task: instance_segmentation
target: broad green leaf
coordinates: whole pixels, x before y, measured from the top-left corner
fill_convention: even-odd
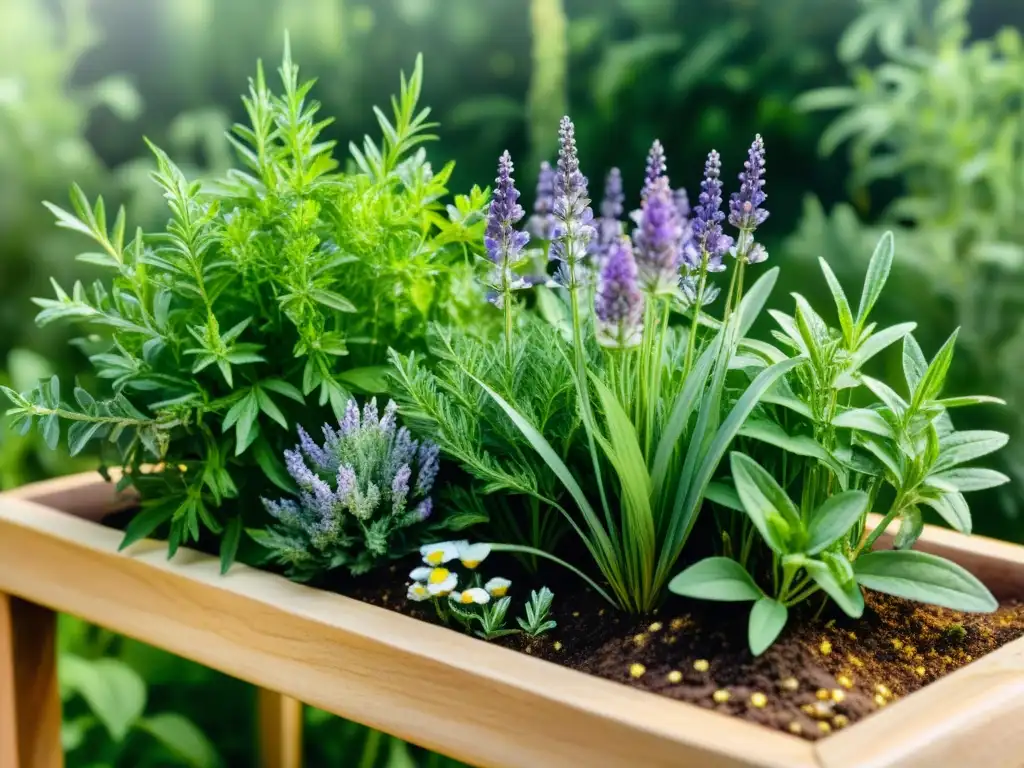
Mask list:
[[[869,360],[888,347],[901,339],[905,339],[916,327],[916,323],[908,322],[886,328],[871,335],[862,343],[851,357],[850,362],[850,368],[857,371]]]
[[[281,379],[273,378],[259,381],[259,386],[264,389],[280,394],[300,404],[304,404],[304,398],[301,392],[293,385]]]
[[[806,435],[790,435],[776,422],[765,419],[751,418],[741,426],[738,432],[740,436],[746,437],[770,444],[790,453],[797,455],[815,458],[828,462],[830,458],[824,448],[813,437]]]
[[[146,732],[191,768],[215,768],[221,764],[220,758],[214,745],[192,721],[177,713],[162,713],[143,718],[137,722],[136,727]]]
[[[309,296],[318,303],[335,310],[348,313],[353,313],[358,311],[354,304],[348,299],[338,293],[323,289],[314,289],[310,291]]]
[[[141,511],[135,514],[126,527],[124,536],[119,546],[119,551],[138,541],[147,537],[151,534],[161,525],[169,521],[173,515],[177,504],[174,498],[167,500],[162,500],[155,503],[144,502]]]
[[[914,392],[927,371],[928,363],[918,343],[912,335],[908,333],[903,340],[902,364],[906,383],[910,392]]]
[[[983,583],[959,565],[938,556],[912,550],[880,550],[861,555],[854,564],[857,581],[867,588],[904,598],[960,611],[993,612],[999,604]]]
[[[709,557],[689,567],[670,580],[668,587],[670,591],[681,596],[707,600],[724,601],[738,601],[759,600],[763,596],[762,592],[742,565],[731,558],[721,557]]]
[[[773,644],[784,628],[788,618],[788,610],[784,604],[766,596],[757,600],[751,608],[748,625],[748,641],[751,652],[754,656],[759,656]]]
[[[876,247],[870,260],[865,279],[856,319],[857,329],[862,329],[888,278],[894,256],[894,237],[890,230],[883,234]]]
[[[860,587],[854,579],[845,583],[841,582],[834,572],[826,563],[816,560],[808,560],[805,564],[805,568],[820,588],[828,594],[847,615],[853,618],[859,618],[863,615],[864,607],[863,595]]]
[[[390,366],[364,366],[366,367],[353,368],[339,374],[337,378],[363,392],[370,393],[386,392],[388,388],[388,378],[391,370]]]
[[[747,334],[762,310],[776,283],[779,273],[779,267],[772,267],[763,274],[748,290],[741,301],[737,310],[739,317],[738,337],[742,338]]]
[[[1007,434],[995,431],[979,430],[968,430],[951,433],[940,439],[940,450],[938,459],[931,469],[936,473],[991,453],[1005,446],[1009,438]]]
[[[916,542],[923,531],[923,517],[918,507],[912,506],[905,510],[900,517],[900,525],[892,543],[895,549],[910,549]]]
[[[1004,484],[1010,481],[1009,477],[1001,472],[984,468],[966,468],[962,467],[948,470],[931,476],[928,480],[938,480],[953,486],[960,493],[984,490]]]
[[[811,514],[808,525],[809,542],[806,554],[814,555],[829,547],[850,530],[853,526],[868,510],[868,495],[862,491],[854,490],[833,495],[824,502]]]
[[[71,654],[63,654],[60,660],[59,671],[62,684],[82,697],[92,713],[104,726],[115,743],[122,742],[136,721],[142,716],[146,702],[146,689],[144,681],[132,668],[118,659],[106,658],[87,660]]]
[[[866,408],[853,408],[838,413],[832,420],[833,426],[838,427],[854,429],[891,439],[894,437],[892,427],[878,411]]]
[[[898,485],[902,485],[904,474],[898,457],[893,454],[888,443],[884,443],[873,436],[865,434],[857,438],[858,443],[870,452],[885,468],[897,481]]]
[[[787,524],[798,529],[803,528],[799,511],[782,488],[769,473],[748,456],[734,451],[730,455],[732,475],[738,495],[746,513],[771,549],[779,555],[783,555],[789,552],[788,542],[783,539],[769,523],[769,516],[773,513],[780,515]]]
[[[743,506],[735,489],[732,485],[720,482],[710,482],[705,492],[705,499],[719,505],[735,511],[744,512]]]
[[[297,490],[294,481],[287,472],[284,465],[276,453],[271,449],[269,444],[265,438],[261,437],[255,441],[254,455],[259,466],[264,475],[279,488],[286,492],[294,494]]]
[[[853,317],[848,300],[842,287],[827,261],[819,256],[819,263],[836,305],[841,328],[848,345],[852,345],[855,331]]]
[[[277,423],[284,429],[288,429],[288,422],[279,408],[262,388],[256,387],[254,391],[260,412],[261,411]]]
[[[886,384],[869,376],[863,375],[861,379],[865,386],[881,400],[883,404],[891,410],[897,417],[901,417],[907,408],[907,403],[890,387]]]
[[[242,528],[242,518],[240,514],[236,514],[231,517],[224,531],[220,544],[220,555],[221,573],[224,574],[228,572],[235,559],[240,539]]]
[[[972,518],[969,507],[961,494],[953,492],[943,494],[937,497],[924,497],[922,502],[937,512],[944,521],[954,529],[962,533],[969,534],[972,529]]]

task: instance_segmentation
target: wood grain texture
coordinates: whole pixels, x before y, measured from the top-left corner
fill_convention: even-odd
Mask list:
[[[261,768],[302,768],[302,742],[303,706],[300,701],[273,691],[261,688],[258,692],[258,712],[257,716],[258,748]]]
[[[81,498],[103,498],[103,486],[92,475],[46,489],[46,503],[78,511],[79,519],[26,501],[37,497],[29,487],[15,499],[0,494],[0,589],[77,615],[257,684],[473,764],[487,766],[743,766],[813,768],[959,768],[972,764],[995,768],[1024,768],[1024,639],[1016,641],[815,745],[733,718],[601,680],[348,599],[294,584],[274,575],[237,565],[222,578],[215,558],[186,550],[167,562],[163,542],[144,541],[118,554],[119,533],[84,520],[101,514],[83,509]],[[998,596],[1024,598],[1024,548],[927,527],[917,547],[954,559],[984,580]]]
[[[794,737],[586,675],[346,598],[298,585],[274,575],[238,565],[221,577],[217,559],[184,549],[168,562],[163,542],[143,541],[118,554],[120,533],[24,500],[0,497],[0,588],[64,612],[71,613],[232,675],[475,765],[541,768],[572,765],[661,767],[666,766],[809,768],[817,765],[811,745]]]
[[[61,739],[61,703],[57,678],[55,641],[56,615],[49,609],[0,592],[0,767],[5,768],[62,768],[64,763]],[[0,570],[7,566],[0,556]]]

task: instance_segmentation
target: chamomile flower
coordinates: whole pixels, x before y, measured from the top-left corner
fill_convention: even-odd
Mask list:
[[[427,579],[426,586],[429,593],[434,596],[445,596],[454,590],[458,582],[458,578],[456,574],[452,573],[445,568],[434,568],[430,573]]]
[[[490,553],[491,549],[490,545],[483,543],[471,544],[467,541],[460,541],[455,543],[457,548],[458,556],[464,567],[471,569],[475,569]]]
[[[497,598],[505,596],[511,584],[510,580],[499,577],[493,577],[485,583],[484,588],[490,596]]]
[[[415,582],[409,586],[407,594],[407,599],[414,601],[422,601],[431,597],[430,593],[425,585],[419,582]]]
[[[451,592],[449,599],[454,602],[462,604],[487,604],[490,600],[490,596],[486,590],[478,587],[465,590],[461,592]]]
[[[420,553],[424,562],[432,566],[436,566],[444,564],[454,559],[459,556],[459,545],[463,542],[449,542],[451,541],[421,546]]]

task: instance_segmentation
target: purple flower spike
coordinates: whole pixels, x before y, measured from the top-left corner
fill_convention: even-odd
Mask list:
[[[595,297],[595,311],[598,321],[598,341],[604,346],[622,349],[634,347],[640,343],[641,338],[644,297],[638,286],[638,267],[628,238],[621,237],[611,244],[606,260],[599,276],[598,287]]]
[[[614,166],[608,173],[605,181],[604,196],[601,205],[601,218],[617,220],[622,217],[624,209],[624,196],[622,179],[620,169]]]
[[[542,161],[540,168],[537,184],[533,213],[528,222],[527,229],[533,237],[543,240],[552,240],[555,222],[552,213],[554,205],[554,171],[548,161]]]
[[[666,159],[664,149],[659,140],[655,139],[648,154],[646,166],[645,181],[641,196],[642,200],[646,198],[648,193],[655,184],[659,178],[665,175],[667,168]]]
[[[490,207],[485,238],[485,246],[489,257],[495,266],[488,284],[494,298],[492,302],[501,307],[512,291],[528,287],[527,283],[514,273],[513,268],[522,259],[522,251],[530,239],[529,233],[516,230],[515,225],[524,217],[524,210],[518,202],[519,193],[514,184],[512,160],[507,150],[499,158],[498,173]]]
[[[660,177],[649,189],[639,216],[639,226],[634,233],[634,240],[637,250],[636,259],[639,270],[640,284],[645,292],[654,293],[672,292],[678,283],[679,270],[684,231],[667,177]]]
[[[554,181],[555,197],[553,212],[556,221],[555,238],[550,250],[551,258],[561,262],[556,280],[566,288],[573,289],[580,285],[584,276],[581,262],[585,257],[588,245],[594,234],[593,216],[588,195],[588,181],[580,171],[573,122],[566,116],[561,119],[559,135],[560,139],[559,157]]]
[[[762,138],[758,133],[748,152],[748,158],[744,164],[744,171],[739,174],[741,184],[740,191],[731,195],[730,204],[729,223],[741,230],[752,231],[766,220],[769,214],[762,206],[767,196],[763,189],[765,182],[763,177],[765,170],[765,150]]]
[[[715,272],[724,270],[722,256],[732,247],[732,238],[722,232],[721,222],[725,219],[725,214],[721,211],[722,201],[721,163],[719,153],[713,149],[709,154],[706,162],[704,178],[701,184],[701,190],[693,224],[694,238],[702,252],[706,253],[708,262],[708,271]]]

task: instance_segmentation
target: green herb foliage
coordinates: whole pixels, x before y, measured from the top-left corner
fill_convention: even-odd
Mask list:
[[[59,225],[89,237],[93,247],[77,258],[111,270],[113,281],[64,289],[54,281],[55,298],[37,299],[39,324],[72,321],[91,334],[83,343],[99,378],[109,381],[112,395],[100,400],[77,386],[69,399],[55,379],[24,395],[7,389],[15,425],[26,432],[35,422],[51,447],[57,444],[62,420],[70,424],[66,438],[73,454],[93,439],[114,445],[125,473],[122,485],[134,484],[142,494],[142,510],[128,526],[125,545],[169,524],[169,553],[206,529],[220,537],[223,567],[234,559],[244,512],[259,508],[259,497],[293,487],[279,459],[299,418],[323,424],[330,408],[339,419],[352,391],[381,391],[386,348],[415,346],[432,315],[459,320],[463,307],[449,295],[450,279],[463,269],[464,255],[482,240],[481,191],[457,200],[447,213],[440,203],[452,165],[433,171],[420,144],[432,138],[429,110],[418,107],[422,78],[421,60],[392,102],[392,117],[375,111],[384,139],[351,146],[351,171],[339,173],[332,143],[319,136],[330,120],[320,118],[310,82],[301,82],[287,46],[280,71],[282,93],[271,92],[260,66],[244,100],[250,124],[234,126],[232,140],[243,165],[215,185],[190,182],[160,149],[152,147],[158,163],[153,178],[163,191],[171,215],[164,232],[130,234],[123,209],[109,222],[102,197],[91,204],[79,187],[73,190],[71,212],[50,204]]]
[[[862,587],[959,610],[992,611],[997,603],[982,583],[958,565],[940,557],[910,550],[922,532],[921,507],[932,507],[954,529],[969,534],[972,520],[963,493],[997,486],[1009,478],[989,469],[961,466],[1003,446],[1008,438],[1002,433],[954,430],[948,410],[995,399],[986,397],[941,398],[941,392],[952,358],[955,333],[928,362],[911,334],[913,323],[880,329],[868,319],[889,275],[893,257],[893,237],[886,233],[872,256],[856,314],[825,260],[820,262],[840,320],[840,329],[830,328],[803,297],[797,294],[795,315],[771,312],[778,325],[775,337],[787,351],[756,341],[750,351],[763,356],[762,365],[776,365],[790,355],[808,361],[779,382],[764,398],[764,406],[738,431],[757,460],[742,452],[731,453],[731,484],[721,485],[709,498],[734,512],[724,535],[726,557],[712,557],[689,567],[673,579],[669,588],[681,595],[716,600],[753,601],[749,627],[750,648],[756,655],[770,646],[784,627],[789,608],[821,591],[850,616],[859,617],[864,609]],[[862,372],[862,366],[876,354],[901,340],[905,395]],[[892,550],[870,551],[891,522],[901,523]],[[886,503],[889,509],[871,533],[867,533],[867,512]],[[868,406],[853,405],[854,394],[870,398]],[[759,587],[762,575],[771,588]],[[736,541],[727,531],[739,531]]]

